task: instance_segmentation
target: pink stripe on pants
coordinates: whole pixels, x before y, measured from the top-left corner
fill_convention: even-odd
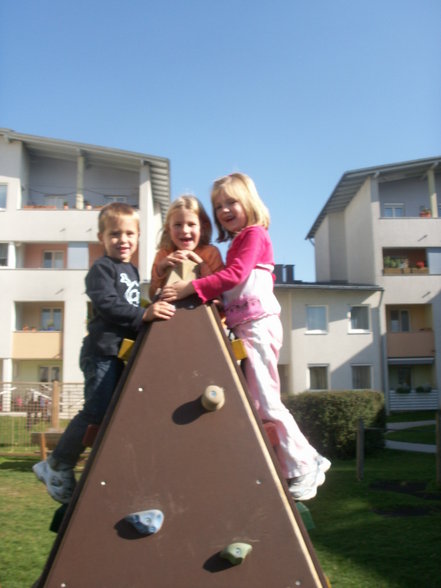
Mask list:
[[[277,364],[283,337],[281,321],[277,315],[272,315],[261,319],[241,324],[234,327],[234,332],[237,337],[242,339],[248,356],[244,363],[244,371],[250,395],[261,419],[273,422],[276,427],[279,440],[279,444],[276,451],[284,475],[287,479],[303,475],[314,469],[317,452],[309,443],[301,431],[292,415],[282,402],[280,392],[280,383]]]

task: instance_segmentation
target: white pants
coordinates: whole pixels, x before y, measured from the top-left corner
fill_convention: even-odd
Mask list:
[[[236,336],[242,339],[247,353],[247,358],[244,362],[244,371],[248,389],[257,411],[262,420],[273,422],[276,428],[280,444],[276,447],[276,453],[281,465],[283,475],[288,479],[304,475],[314,469],[317,452],[309,443],[301,431],[292,415],[282,402],[280,392],[280,383],[277,364],[283,337],[281,321],[277,315],[267,317],[238,325],[233,329]]]

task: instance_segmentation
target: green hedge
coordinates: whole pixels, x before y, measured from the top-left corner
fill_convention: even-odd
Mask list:
[[[384,446],[384,430],[386,419],[384,404],[384,396],[380,391],[355,391],[323,392],[307,392],[285,398],[285,403],[294,416],[302,431],[312,445],[322,454],[330,458],[353,458],[356,454],[356,440],[358,421],[362,417],[365,428],[371,427],[381,429],[377,430],[366,431],[365,440],[365,450],[366,454]]]

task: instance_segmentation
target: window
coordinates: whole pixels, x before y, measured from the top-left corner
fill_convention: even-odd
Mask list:
[[[61,309],[53,308],[43,308],[41,311],[41,330],[50,330],[61,331]]]
[[[64,255],[63,251],[44,251],[43,256],[43,268],[58,269],[62,269],[64,266]]]
[[[52,382],[55,380],[60,381],[60,368],[57,366],[39,366],[39,382]]]
[[[369,331],[369,306],[352,306],[350,312],[350,332],[364,332]]]
[[[398,368],[398,386],[404,388],[411,388],[411,370],[410,366],[402,366]]]
[[[6,243],[0,243],[0,266],[8,267],[7,266],[8,262],[8,244]]]
[[[7,193],[7,185],[4,184],[0,184],[0,209],[6,209]]]
[[[328,370],[327,366],[309,366],[309,390],[328,390]]]
[[[62,195],[51,195],[45,197],[45,205],[48,206],[53,206],[57,208],[58,209],[63,209],[64,203],[65,202],[67,201],[67,197]]]
[[[367,365],[353,365],[352,368],[352,389],[372,389],[371,376],[371,366]]]
[[[400,332],[410,332],[410,327],[409,312],[406,310],[390,310],[390,331],[395,333]]]
[[[306,312],[307,314],[307,332],[312,333],[327,333],[327,314],[325,306],[307,306]]]
[[[384,217],[388,218],[397,217],[403,217],[404,215],[404,205],[402,204],[397,203],[393,204],[386,204],[388,203],[384,204]]]
[[[127,197],[125,196],[115,196],[105,195],[105,196],[106,203],[117,202],[127,203]]]

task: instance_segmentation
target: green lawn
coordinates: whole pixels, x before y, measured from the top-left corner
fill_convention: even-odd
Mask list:
[[[387,418],[387,422],[408,422],[430,420],[435,420],[435,410],[429,410],[427,411],[419,411],[397,412],[391,413]]]
[[[432,444],[433,446],[436,442],[436,434],[435,425],[427,425],[429,426],[413,427],[408,429],[390,432],[388,432],[386,438],[389,440],[406,442],[413,443]]]
[[[439,588],[441,575],[441,494],[435,485],[435,456],[384,450],[366,459],[364,481],[356,482],[355,461],[334,461],[324,486],[320,488],[317,498],[307,503],[317,527],[309,532],[323,569],[333,588],[412,588],[419,586]],[[0,459],[0,584],[2,588],[30,588],[41,572],[55,536],[48,528],[57,505],[48,495],[30,470],[35,458],[6,457]]]
[[[317,527],[310,534],[323,568],[330,580],[333,588],[375,587],[396,588],[423,586],[427,588],[440,587],[441,567],[441,495],[435,484],[435,455],[429,455],[386,450],[366,459],[363,482],[355,481],[355,465],[353,461],[335,462],[327,478],[326,483],[309,507]]]

